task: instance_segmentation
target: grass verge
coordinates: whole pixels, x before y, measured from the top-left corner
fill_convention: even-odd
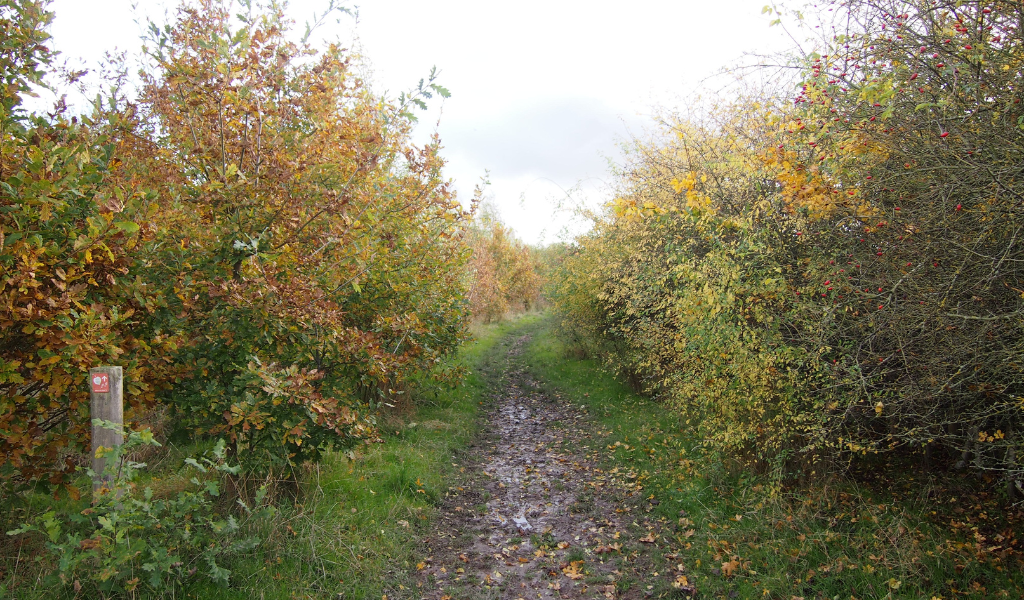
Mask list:
[[[622,510],[633,513],[636,538],[624,546],[622,587],[641,585],[646,597],[683,597],[684,586],[695,585],[700,598],[854,599],[1024,597],[1024,574],[1020,544],[1022,515],[1019,507],[1001,507],[994,493],[963,485],[959,490],[944,488],[941,501],[933,497],[936,483],[920,473],[903,472],[897,479],[881,477],[868,486],[852,480],[832,480],[770,496],[758,476],[728,466],[721,458],[704,453],[698,440],[686,438],[680,416],[654,401],[637,394],[594,361],[572,358],[566,346],[555,335],[553,318],[529,324],[533,338],[522,359],[550,393],[588,408],[596,431],[586,452],[608,472],[618,477],[629,492]]]
[[[425,383],[412,391],[416,398],[405,407],[380,418],[384,443],[362,446],[350,452],[335,452],[300,472],[298,490],[278,496],[279,512],[273,520],[246,525],[244,534],[257,536],[263,541],[256,549],[219,565],[231,569],[230,586],[220,587],[198,581],[183,589],[167,588],[165,597],[217,599],[265,598],[269,599],[328,598],[359,600],[413,596],[414,555],[422,536],[427,532],[436,505],[456,467],[458,455],[477,432],[479,408],[493,384],[487,365],[495,361],[501,341],[509,332],[536,317],[525,317],[474,329],[475,340],[464,348],[458,358],[470,371],[463,385],[446,390]],[[22,537],[16,549],[8,538],[0,555],[0,597],[45,598],[77,597],[72,586],[55,589],[43,583],[48,558],[32,548],[39,540]],[[56,510],[70,514],[87,508],[87,501],[58,500],[42,494],[29,494],[17,500],[19,517],[26,518],[33,512]],[[182,457],[153,456],[167,470],[152,477],[173,477]],[[114,593],[112,597],[136,595]]]

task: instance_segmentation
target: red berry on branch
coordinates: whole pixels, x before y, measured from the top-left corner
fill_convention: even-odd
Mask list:
[[[947,137],[949,134],[948,132],[944,132],[940,134],[940,137],[943,138]]]

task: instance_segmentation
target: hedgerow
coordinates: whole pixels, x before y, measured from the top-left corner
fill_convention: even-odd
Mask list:
[[[701,119],[665,118],[660,139],[636,143],[618,177],[619,196],[568,254],[554,301],[570,328],[593,332],[643,385],[685,414],[708,447],[776,473],[776,482],[842,468],[854,456],[894,451],[919,453],[940,464],[1000,475],[1012,495],[1020,482],[1021,362],[1020,182],[1017,172],[1022,149],[1020,5],[1007,2],[855,1],[822,5],[815,51],[791,59],[801,69],[796,96],[770,91],[738,96]]]

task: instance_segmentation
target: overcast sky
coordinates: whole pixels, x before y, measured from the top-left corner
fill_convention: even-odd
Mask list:
[[[432,102],[429,111],[420,114],[420,138],[438,129],[448,158],[448,176],[454,179],[461,198],[467,202],[478,179],[489,169],[492,193],[504,219],[529,243],[556,241],[569,216],[556,208],[569,191],[574,201],[602,202],[607,196],[608,162],[618,158],[617,142],[643,131],[655,106],[673,107],[701,92],[702,82],[725,66],[736,64],[745,52],[765,53],[790,47],[780,27],[770,28],[761,8],[769,0],[697,0],[609,2],[556,0],[519,2],[422,0],[363,0],[358,3],[358,19],[346,17],[319,30],[318,36],[341,40],[364,55],[372,65],[374,86],[393,95],[412,87],[436,65],[441,73],[439,82],[451,91],[451,99]],[[54,44],[66,57],[92,66],[107,49],[137,50],[140,30],[135,22],[140,14],[161,22],[165,7],[176,6],[176,0],[55,0]],[[300,25],[325,8],[329,0],[292,0],[289,11]]]

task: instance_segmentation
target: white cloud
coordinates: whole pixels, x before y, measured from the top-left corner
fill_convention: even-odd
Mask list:
[[[550,242],[565,220],[555,211],[555,201],[582,179],[581,194],[596,202],[604,198],[605,156],[616,156],[615,141],[650,124],[644,116],[653,104],[670,104],[694,92],[702,80],[748,51],[767,52],[790,46],[788,40],[759,13],[764,0],[634,0],[630,2],[535,0],[513,2],[433,0],[368,0],[359,5],[359,20],[343,17],[339,25],[331,21],[318,34],[346,42],[370,60],[375,87],[394,94],[412,87],[436,65],[442,73],[440,81],[453,95],[443,105],[435,100],[421,120],[418,136],[425,139],[440,118],[439,131],[460,196],[467,200],[484,169],[491,169],[492,189],[505,220],[529,242],[538,241],[542,231]],[[132,0],[57,0],[52,4],[57,16],[53,31],[58,50],[93,64],[108,48],[138,49],[140,30],[131,11]],[[290,11],[300,25],[327,6],[327,0],[292,0]],[[159,21],[172,0],[142,0],[138,11]]]

